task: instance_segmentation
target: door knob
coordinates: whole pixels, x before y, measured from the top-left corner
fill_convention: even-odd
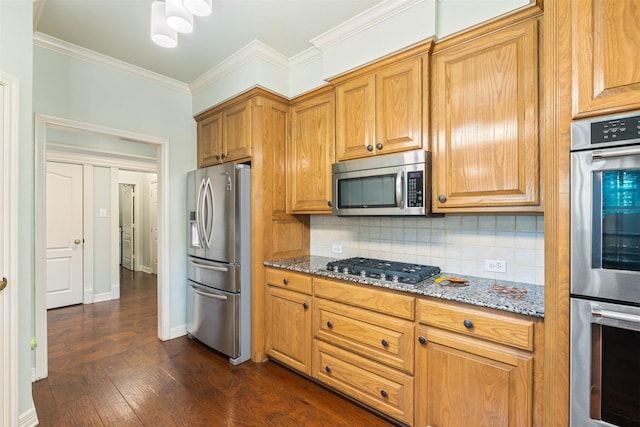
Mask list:
[[[6,288],[7,284],[7,280],[4,276],[0,282],[0,291],[2,291]]]
[[[79,245],[81,242],[81,240],[79,239],[75,239],[74,242],[74,244]]]

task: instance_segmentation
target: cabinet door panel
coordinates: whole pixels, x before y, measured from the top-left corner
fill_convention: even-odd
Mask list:
[[[294,213],[310,214],[323,213],[331,213],[331,207],[327,204],[331,199],[331,166],[334,161],[335,155],[335,97],[333,92],[294,105],[291,110],[291,136],[287,151],[288,163],[288,176],[289,212]]]
[[[533,354],[428,327],[423,326],[418,329],[418,336],[426,338],[426,344],[420,344],[417,350],[416,367],[416,426],[463,426],[465,425],[501,427],[532,426],[533,390]]]
[[[573,59],[575,63],[574,86],[577,90],[574,107],[574,117],[585,116],[595,112],[608,113],[640,108],[640,67],[637,60],[637,54],[640,50],[640,4],[635,0],[573,0],[575,22],[572,26],[574,45]]]
[[[537,21],[530,21],[444,51],[434,55],[434,79],[436,87],[432,115],[435,139],[433,161],[435,177],[433,197],[434,212],[450,212],[476,208],[539,205],[538,82]]]
[[[372,150],[375,143],[374,139],[375,77],[367,75],[339,85],[336,89],[336,154],[338,161],[366,157],[374,153],[366,149],[371,144]]]
[[[376,74],[376,154],[381,154],[417,148],[421,148],[421,98],[422,58],[415,58],[384,69]],[[379,149],[377,143],[382,144]]]
[[[311,349],[312,341],[311,318],[311,296],[278,288],[267,286],[266,305],[266,352],[270,356],[305,374],[311,374]]]
[[[222,121],[222,114],[215,114],[198,122],[198,145],[197,149],[198,161],[198,167],[205,167],[223,162],[221,156],[223,152]]]
[[[251,100],[248,100],[235,106],[231,107],[223,112],[223,118],[225,150],[225,156],[224,161],[233,161],[246,158],[251,156],[251,134],[252,130],[251,111]]]

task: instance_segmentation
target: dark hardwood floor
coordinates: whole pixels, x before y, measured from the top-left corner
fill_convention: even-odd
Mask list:
[[[55,309],[48,311],[49,377],[33,384],[33,397],[41,426],[334,426],[388,426],[392,424],[315,383],[271,361],[259,364],[250,361],[235,367],[228,363],[228,359],[197,342],[184,337],[162,342],[157,337],[157,309],[156,276],[123,270],[121,274],[121,296],[119,300]]]

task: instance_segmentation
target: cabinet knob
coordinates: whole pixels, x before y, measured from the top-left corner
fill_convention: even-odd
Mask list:
[[[383,398],[387,398],[388,396],[388,392],[386,390],[382,389],[380,393]]]
[[[379,142],[376,145],[376,149],[381,150],[383,148],[383,144]]]
[[[464,327],[468,329],[470,329],[474,326],[472,321],[467,319],[466,318],[463,322]]]
[[[326,324],[329,329],[330,329],[334,326],[333,325],[331,321],[327,321],[327,323]]]
[[[216,160],[220,160],[220,155],[217,155],[215,156]]]
[[[223,159],[227,156],[224,154],[222,154],[221,157]]]
[[[284,278],[286,279],[283,279],[283,283],[284,285],[288,285],[288,279]]]
[[[303,307],[305,310],[308,309],[308,303],[304,302],[306,303],[303,303]]]
[[[382,339],[381,342],[382,346],[384,347],[388,347],[389,345],[388,341],[386,339]]]
[[[331,373],[332,369],[330,366],[327,366],[326,365],[325,370],[327,373]]]
[[[373,147],[370,143],[368,146],[367,144],[367,150],[371,152],[372,150],[373,152]]]
[[[427,343],[427,341],[425,337],[424,336],[420,336],[418,339],[419,343],[423,345]]]
[[[332,207],[332,201],[328,201],[327,203],[329,207]]]
[[[438,197],[438,201],[442,203],[446,202],[446,196],[442,195],[439,195]]]

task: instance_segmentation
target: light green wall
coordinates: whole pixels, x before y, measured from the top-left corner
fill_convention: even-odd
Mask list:
[[[33,403],[31,391],[31,378],[32,356],[30,346],[30,338],[33,334],[33,320],[34,258],[33,254],[34,240],[34,176],[32,102],[32,72],[33,68],[32,27],[33,2],[26,0],[1,0],[0,5],[0,69],[5,72],[19,79],[19,161],[18,168],[20,193],[18,197],[18,213],[19,219],[18,242],[19,247],[18,268],[18,292],[19,307],[12,307],[18,310],[18,389],[19,411],[21,415],[33,410]]]
[[[111,211],[111,168],[107,167],[97,167],[93,166],[93,201],[94,205],[93,220],[94,244],[93,251],[94,259],[93,292],[94,296],[111,292],[111,255],[110,251],[111,231],[111,215],[117,215],[117,213]],[[99,214],[100,209],[107,209],[107,216],[101,218]]]
[[[186,228],[180,225],[186,222],[185,198],[186,172],[196,168],[196,126],[191,114],[191,94],[168,88],[147,80],[98,66],[39,47],[34,47],[34,67],[33,80],[34,88],[33,111],[38,113],[165,138],[170,141],[168,151],[169,172],[166,185],[168,186],[167,219],[170,226],[167,244],[168,250],[166,262],[170,271],[165,283],[170,287],[169,301],[170,305],[169,322],[170,328],[184,328],[186,320],[186,292],[185,288],[186,266]]]

